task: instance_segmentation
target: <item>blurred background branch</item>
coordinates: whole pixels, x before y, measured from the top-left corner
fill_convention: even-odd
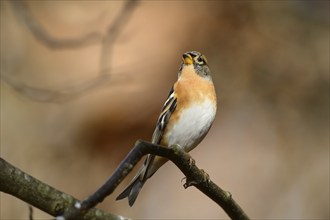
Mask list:
[[[112,61],[111,57],[113,54],[113,48],[115,44],[117,38],[122,31],[124,27],[125,27],[138,3],[138,0],[127,0],[118,16],[117,16],[112,24],[107,27],[106,34],[103,38],[102,43],[101,51],[100,66],[101,67],[100,74],[107,74],[110,70]]]
[[[69,101],[75,98],[79,97],[101,87],[110,84],[112,79],[110,75],[98,75],[92,79],[88,79],[81,83],[72,84],[67,87],[68,88],[54,89],[41,88],[34,86],[28,85],[20,80],[19,78],[14,77],[9,74],[2,71],[1,80],[2,80],[13,88],[17,92],[25,97],[34,101],[42,102],[46,102],[59,103]]]
[[[19,0],[17,1],[9,1],[13,9],[15,14],[23,24],[27,27],[30,32],[39,42],[52,49],[64,49],[82,47],[87,46],[91,44],[99,43],[103,38],[102,33],[94,31],[87,30],[86,33],[78,37],[68,38],[64,39],[54,36],[47,31],[38,20],[30,11],[26,1]]]
[[[65,50],[85,47],[94,44],[101,44],[101,53],[99,71],[99,75],[92,79],[88,79],[81,83],[76,83],[61,89],[49,89],[28,85],[20,80],[11,73],[5,71],[3,67],[1,67],[1,79],[13,88],[18,93],[32,100],[42,102],[59,102],[68,101],[81,96],[92,90],[97,89],[109,83],[112,79],[110,70],[111,68],[111,58],[116,40],[125,26],[138,3],[138,0],[130,1],[126,1],[120,12],[114,20],[108,25],[105,35],[97,31],[90,31],[78,37],[64,39],[52,36],[40,23],[36,17],[32,14],[27,5],[27,2],[18,0],[20,1],[9,1],[15,14],[19,19],[28,29],[33,36],[41,43],[51,49],[60,49]]]

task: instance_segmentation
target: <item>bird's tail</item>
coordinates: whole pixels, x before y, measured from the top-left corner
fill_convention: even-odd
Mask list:
[[[130,206],[134,206],[133,205],[139,193],[143,186],[146,181],[146,178],[144,178],[145,171],[145,167],[143,167],[133,179],[131,182],[124,190],[121,194],[120,193],[116,199],[116,200],[120,200],[125,198],[128,197],[128,201]]]

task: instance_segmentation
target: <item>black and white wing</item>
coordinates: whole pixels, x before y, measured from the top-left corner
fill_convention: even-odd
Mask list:
[[[172,88],[164,105],[162,109],[162,111],[158,119],[157,124],[152,137],[152,143],[157,144],[159,144],[162,138],[166,127],[171,115],[174,111],[177,105],[177,98],[174,90],[173,87]]]
[[[177,105],[177,98],[173,88],[173,86],[164,105],[162,109],[162,111],[158,119],[157,124],[152,137],[152,143],[155,144],[160,144],[162,138],[166,127],[170,118],[171,115],[174,111]],[[153,155],[149,154],[146,159],[145,161],[144,168],[145,166],[144,172],[142,175],[142,179],[144,182],[147,178],[151,177],[156,170],[150,170],[151,167],[155,158],[155,155]]]

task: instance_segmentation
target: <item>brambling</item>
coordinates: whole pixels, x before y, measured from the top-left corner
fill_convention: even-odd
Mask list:
[[[183,59],[178,74],[178,79],[172,88],[164,105],[158,119],[157,124],[152,137],[152,143],[170,147],[176,144],[183,148],[187,153],[198,145],[207,134],[215,118],[217,106],[217,101],[215,89],[213,84],[210,70],[205,56],[200,53],[195,51],[183,53]],[[168,160],[165,158],[149,154],[146,159],[144,164],[140,169],[131,182],[117,198],[119,200],[128,197],[129,205],[133,205],[142,187],[148,178],[149,178]]]

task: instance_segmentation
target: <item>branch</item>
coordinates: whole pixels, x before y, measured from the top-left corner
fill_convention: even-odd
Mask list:
[[[140,140],[121,163],[110,178],[93,194],[81,202],[71,196],[57,190],[45,184],[11,165],[0,157],[0,191],[10,194],[27,202],[48,213],[53,216],[62,216],[65,220],[74,219],[125,219],[124,217],[106,213],[100,210],[93,208],[111,194],[144,155],[152,154],[168,158],[186,175],[186,182],[183,187],[194,186],[222,207],[229,217],[240,220],[248,220],[249,218],[235,201],[229,192],[223,190],[210,180],[208,176],[204,171],[199,169],[192,161],[194,161],[190,156],[179,147],[175,145],[171,148],[166,148],[160,145],[156,145]]]
[[[162,146],[153,144],[141,140],[136,142],[135,146],[121,163],[110,178],[93,194],[80,203],[78,203],[62,216],[67,220],[75,219],[84,215],[88,210],[104,200],[107,196],[111,194],[144,155],[148,154],[152,154],[165,157],[172,161],[186,176],[187,181],[184,186],[186,188],[193,185],[224,209],[224,210],[232,219],[245,220],[249,219],[248,217],[232,197],[230,193],[223,190],[210,180],[204,171],[199,169],[192,161],[194,161],[190,156],[179,147],[174,146],[171,148],[166,148]]]
[[[76,204],[78,200],[70,195],[63,193],[25,173],[7,162],[4,159],[0,158],[0,191],[14,196],[28,203],[53,216],[58,216],[64,213],[75,204]],[[90,209],[82,219],[87,220],[118,220],[127,219],[127,218],[113,214],[107,213],[99,209],[94,208]]]
[[[26,2],[21,0],[17,1],[10,1],[12,7],[15,14],[26,26],[36,39],[48,47],[53,49],[74,48],[90,45],[101,41],[102,37],[101,33],[95,31],[93,32],[89,32],[79,37],[71,38],[58,38],[53,36],[49,33],[47,31],[33,15],[30,11],[28,7]]]
[[[24,23],[35,38],[44,45],[52,49],[59,49],[78,48],[97,43],[101,43],[101,52],[99,69],[99,73],[95,78],[88,79],[81,83],[76,83],[61,89],[53,89],[39,88],[35,86],[28,85],[17,78],[1,69],[0,75],[2,80],[14,89],[18,93],[32,100],[42,102],[49,102],[58,103],[71,100],[85,94],[90,91],[108,84],[110,81],[113,82],[114,78],[110,73],[112,50],[118,37],[127,23],[138,3],[138,0],[129,0],[125,2],[123,7],[119,14],[115,17],[114,21],[107,26],[106,34],[102,34],[98,32],[90,32],[79,37],[71,38],[58,38],[53,36],[49,33],[46,30],[34,16],[29,9],[27,3],[24,1],[18,0],[20,1],[10,1],[14,12],[19,19]],[[115,75],[118,77],[119,73]]]
[[[107,27],[107,31],[105,36],[103,38],[101,51],[100,66],[100,74],[105,74],[109,71],[111,64],[111,60],[112,50],[115,44],[114,44],[117,38],[122,31],[122,29],[127,25],[124,25],[128,22],[131,15],[135,8],[138,3],[138,0],[127,0],[121,11],[112,24]]]
[[[114,78],[110,74],[104,75],[100,75],[75,84],[71,84],[70,86],[64,88],[56,89],[49,89],[38,87],[32,86],[20,81],[16,76],[16,78],[8,74],[1,71],[1,80],[13,88],[17,92],[34,101],[42,102],[46,102],[59,103],[70,101],[87,93],[100,88],[107,85],[111,82],[111,83],[115,83]],[[117,83],[121,80],[125,79],[125,75],[120,79],[117,74]]]

